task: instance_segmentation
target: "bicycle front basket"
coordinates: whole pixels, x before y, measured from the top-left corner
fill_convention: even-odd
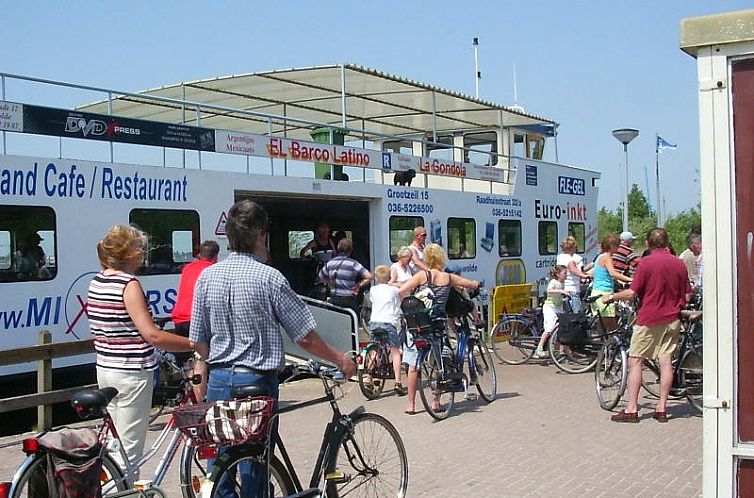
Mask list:
[[[255,397],[238,400],[222,401],[182,406],[175,409],[173,413],[178,428],[197,446],[220,444],[239,444],[267,437],[267,428],[272,417],[275,400],[270,397]]]

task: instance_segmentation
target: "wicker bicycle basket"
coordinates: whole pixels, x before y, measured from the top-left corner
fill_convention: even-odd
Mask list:
[[[275,403],[274,397],[255,397],[245,399],[226,401],[218,401],[177,407],[173,412],[177,427],[196,446],[202,446],[219,444],[224,445],[239,444],[261,439],[267,437],[269,424],[273,414]]]

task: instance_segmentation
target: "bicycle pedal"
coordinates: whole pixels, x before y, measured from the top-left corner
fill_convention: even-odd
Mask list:
[[[341,472],[334,472],[325,475],[326,481],[335,483],[336,484],[342,484],[348,482],[348,477],[345,473]]]

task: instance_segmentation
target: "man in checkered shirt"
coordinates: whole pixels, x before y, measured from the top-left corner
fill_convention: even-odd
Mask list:
[[[278,398],[278,371],[284,363],[284,350],[280,327],[284,329],[292,341],[308,352],[334,364],[348,377],[354,375],[356,367],[351,357],[338,351],[323,340],[315,330],[316,324],[311,313],[279,271],[261,262],[266,261],[267,214],[261,206],[247,199],[233,205],[227,214],[226,231],[231,252],[226,259],[203,270],[196,283],[192,311],[189,338],[199,360],[207,363],[209,374],[206,401],[230,399],[233,386],[256,385],[265,387],[274,398]],[[253,491],[248,496],[262,496],[266,467],[256,464],[251,466]]]

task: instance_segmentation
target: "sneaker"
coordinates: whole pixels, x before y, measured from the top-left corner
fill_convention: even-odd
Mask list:
[[[546,352],[542,350],[538,350],[534,353],[533,357],[537,359],[542,359],[547,357],[548,356]]]

